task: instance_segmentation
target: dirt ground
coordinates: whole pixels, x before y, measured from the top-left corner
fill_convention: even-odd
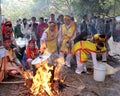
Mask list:
[[[63,74],[65,78],[64,79],[64,84],[66,85],[64,89],[59,92],[60,94],[60,96],[120,96],[120,71],[119,71],[112,75],[106,76],[105,81],[103,82],[98,82],[93,79],[93,70],[91,66],[88,66],[88,70],[89,74],[85,73],[79,75],[74,72],[76,67],[74,64],[74,60],[72,60],[72,68],[63,67],[65,68],[63,70],[64,74]],[[0,84],[0,96],[30,96],[28,91],[29,91],[27,87],[22,83],[20,84]],[[115,68],[120,67],[120,56],[118,52],[113,52],[114,54],[109,60],[108,64],[112,65]],[[6,81],[20,81],[24,80],[20,77],[16,77],[18,78],[10,78]],[[92,62],[90,61],[86,64],[88,65],[92,65]]]
[[[73,64],[74,60],[72,63],[72,67],[71,69],[66,67],[66,65],[63,70],[64,74],[63,74],[65,78],[64,79],[64,84],[66,85],[64,89],[60,91],[60,96],[120,96],[120,71],[119,71],[115,74],[114,75],[106,76],[105,81],[103,82],[98,82],[93,79],[93,70],[92,68],[88,66],[88,69],[89,74],[85,73],[84,73],[80,75],[79,75],[74,72],[75,68],[75,66]],[[21,84],[0,84],[0,96],[31,96],[28,93],[28,89],[23,83]],[[19,79],[22,77],[16,78],[8,78],[7,81],[20,81],[20,80],[22,81],[23,79]],[[120,62],[115,63],[114,62],[114,66],[115,64],[120,65]],[[113,63],[112,59],[110,63],[113,64]],[[92,62],[87,62],[89,63],[88,65],[90,64]]]

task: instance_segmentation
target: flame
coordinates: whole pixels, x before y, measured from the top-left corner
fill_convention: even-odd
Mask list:
[[[27,70],[23,72],[23,77],[26,79],[32,79],[33,77],[32,72],[31,74],[30,70]]]
[[[60,78],[59,79],[59,74],[62,69],[62,67],[65,65],[64,58],[62,57],[59,58],[54,61],[57,62],[57,65],[55,69],[54,76],[54,80],[59,80]]]
[[[47,59],[44,63],[43,61],[41,66],[40,64],[40,66],[37,70],[36,73],[37,74],[33,77],[30,71],[25,71],[24,73],[24,77],[27,79],[31,79],[32,77],[32,85],[29,87],[31,91],[32,95],[33,96],[55,96],[53,85],[53,82],[51,82],[51,79],[54,81],[60,80],[60,75],[59,73],[64,65],[65,64],[64,59],[63,57],[58,58],[59,57],[55,56],[56,57],[58,57],[56,58],[51,60],[53,60],[52,64],[53,62],[53,64],[52,65],[55,64],[53,65],[55,66],[50,66],[51,64],[48,64],[49,61]],[[56,88],[55,91],[58,92],[58,91]],[[55,71],[54,72],[54,73],[51,72]],[[56,94],[56,96],[57,96],[57,93]]]
[[[46,48],[46,44],[45,41],[41,41],[41,43],[40,52],[45,54],[48,53],[48,48]]]
[[[46,91],[48,95],[53,96],[54,96],[52,92],[50,80],[52,76],[52,72],[51,74],[50,70],[53,70],[53,65],[52,67],[48,66],[48,63],[45,64],[39,68],[38,69],[34,78],[33,79],[33,83],[31,88],[30,88],[33,95],[42,96],[42,94],[46,93]]]

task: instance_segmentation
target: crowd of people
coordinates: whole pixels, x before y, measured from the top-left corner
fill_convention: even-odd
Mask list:
[[[79,23],[74,20],[74,18],[68,15],[59,15],[57,19],[56,20],[55,14],[51,14],[49,18],[40,17],[38,22],[37,23],[36,17],[32,17],[30,21],[29,22],[27,18],[19,19],[16,22],[16,24],[13,28],[13,25],[11,21],[5,20],[2,22],[2,30],[3,44],[1,38],[0,43],[0,47],[6,50],[7,54],[4,58],[8,57],[8,54],[13,58],[6,61],[9,62],[9,65],[11,64],[10,68],[6,68],[5,71],[10,74],[16,74],[17,72],[21,73],[22,69],[20,69],[22,65],[23,68],[33,70],[33,65],[32,67],[31,63],[39,54],[43,54],[46,51],[52,54],[56,54],[60,57],[64,58],[65,64],[67,67],[71,67],[71,59],[75,54],[76,58],[77,67],[75,71],[77,74],[81,74],[83,72],[87,72],[87,67],[86,69],[85,62],[86,64],[88,58],[88,54],[91,54],[94,66],[97,66],[97,54],[102,54],[102,60],[103,62],[107,62],[109,47],[108,41],[111,36],[112,36],[115,42],[119,42],[120,40],[120,25],[115,20],[115,18],[102,18],[94,16],[90,18],[89,19],[87,15],[84,15],[81,22]],[[17,45],[16,40],[18,38],[27,38],[28,42],[22,49]],[[3,62],[2,56],[0,57],[1,61],[0,62]],[[14,65],[13,63],[14,60]]]

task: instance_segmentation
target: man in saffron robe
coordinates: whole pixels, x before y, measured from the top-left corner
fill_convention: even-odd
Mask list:
[[[72,57],[71,52],[72,42],[76,36],[76,29],[75,22],[72,21],[70,16],[66,15],[64,17],[64,24],[61,26],[58,39],[59,45],[60,47],[61,45],[60,52],[60,57],[64,57],[65,53],[67,55],[65,59],[66,59],[66,64],[68,67],[72,67],[70,65],[70,61]]]
[[[89,41],[80,41],[76,43],[75,43],[72,48],[72,54],[75,55],[76,55],[77,67],[75,72],[78,74],[80,74],[84,71],[85,73],[87,70],[85,64],[87,61],[88,60],[87,55],[90,54],[91,54],[93,62],[93,65],[96,66],[97,66],[98,62],[97,64],[96,55],[96,53],[101,53],[106,51],[106,49],[103,43],[99,42],[101,43],[97,43],[97,45]]]
[[[58,28],[56,24],[57,23],[51,22],[49,22],[48,27],[44,32],[41,39],[41,48],[40,49],[41,51],[45,49],[49,52],[52,53],[56,53],[57,49],[57,44],[58,32]]]

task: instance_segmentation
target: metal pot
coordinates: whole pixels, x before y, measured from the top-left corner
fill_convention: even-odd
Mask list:
[[[31,64],[35,66],[37,68],[38,68],[42,65],[46,63],[48,63],[48,59],[50,58],[51,54],[52,53],[49,53],[41,55],[33,60]]]

